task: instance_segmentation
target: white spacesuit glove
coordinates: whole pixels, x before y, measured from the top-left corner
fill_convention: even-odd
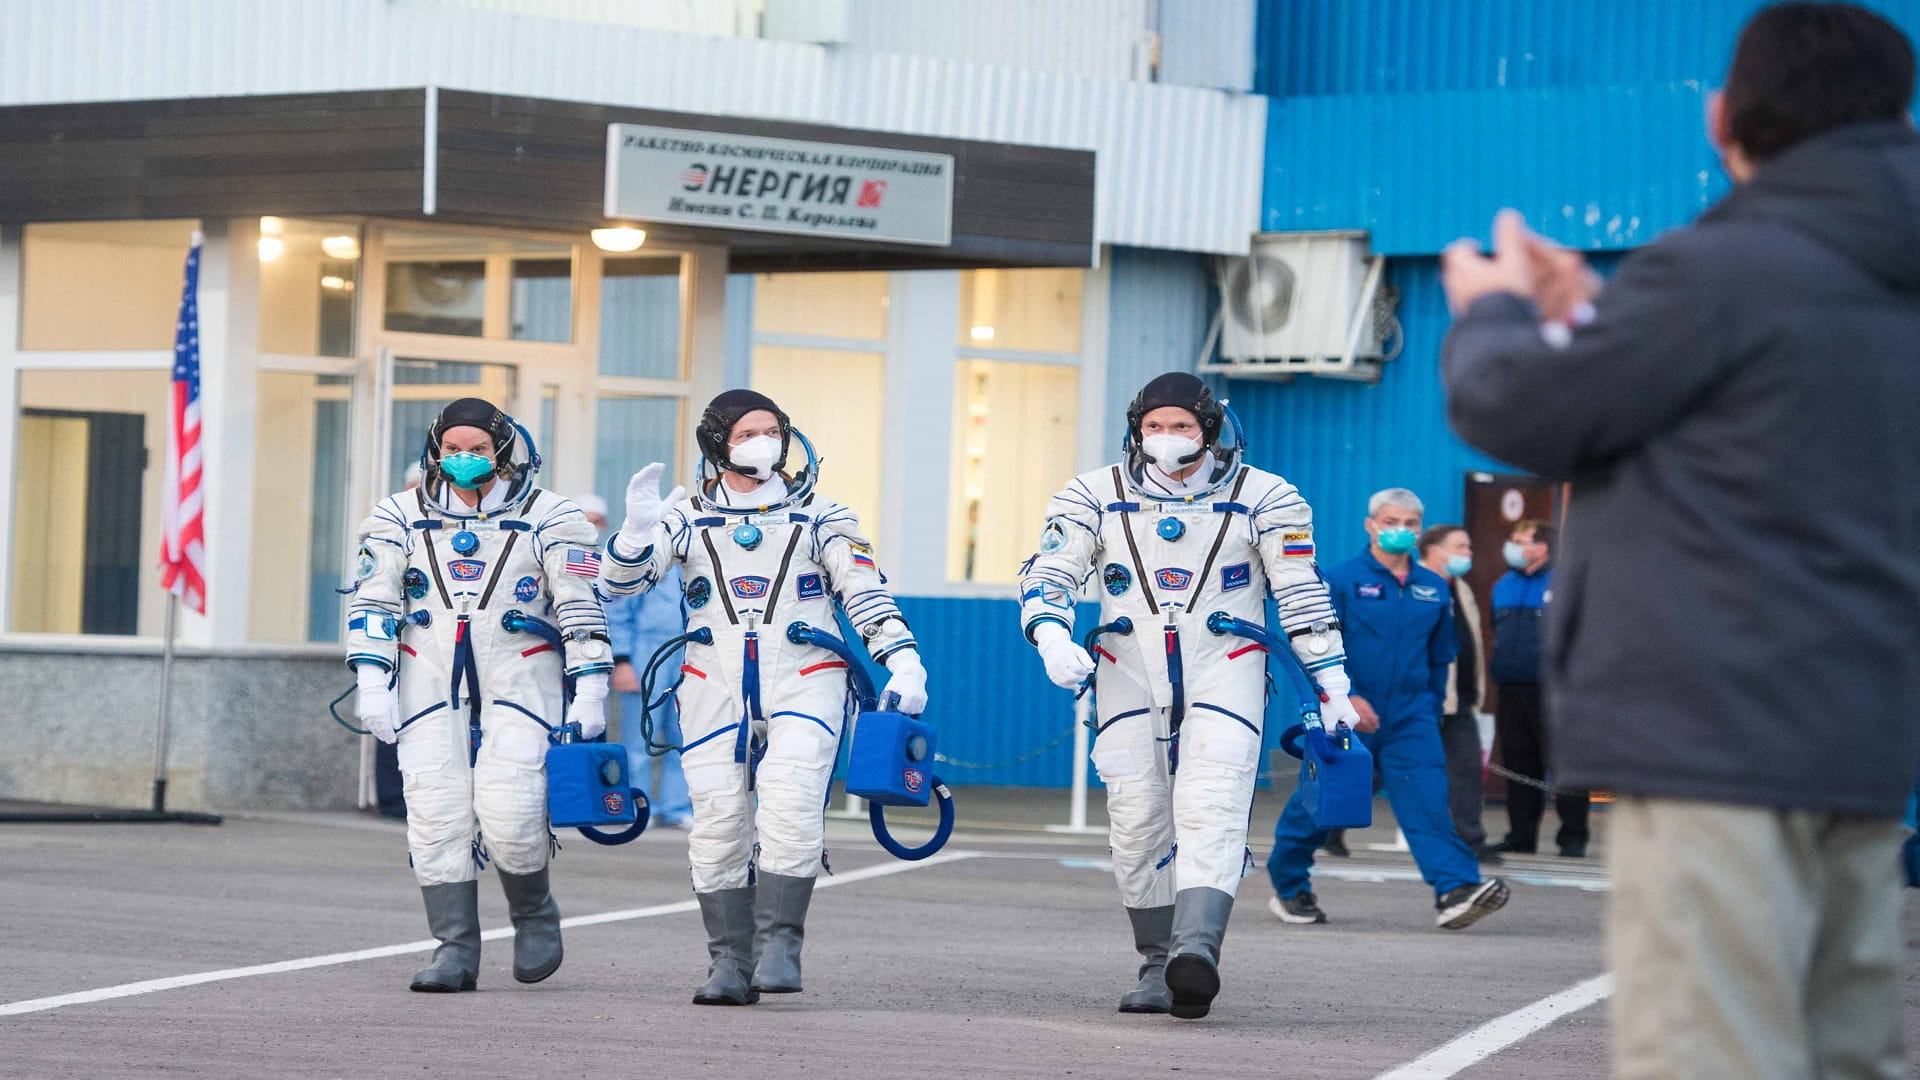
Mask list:
[[[1072,640],[1071,632],[1061,623],[1046,620],[1033,629],[1033,638],[1049,678],[1054,684],[1064,689],[1077,691],[1095,670],[1095,663],[1088,651]]]
[[[390,686],[391,679],[388,672],[371,663],[356,664],[357,693],[356,706],[357,715],[364,727],[381,742],[392,744],[396,742],[400,719],[398,691]]]
[[[664,464],[656,462],[644,466],[630,478],[625,497],[626,515],[618,534],[622,554],[630,558],[636,556],[653,543],[653,532],[667,509],[685,497],[685,487],[677,486],[663,500],[659,490],[660,479],[665,470]]]
[[[607,672],[579,675],[575,682],[575,695],[567,713],[568,721],[579,725],[582,739],[592,739],[604,733],[606,729],[605,704],[610,691],[610,678]]]
[[[902,648],[889,657],[886,664],[891,676],[882,693],[883,702],[890,695],[898,695],[897,710],[915,717],[924,711],[928,703],[927,675],[916,649]]]
[[[1334,733],[1339,724],[1344,723],[1357,730],[1360,720],[1358,713],[1349,700],[1352,688],[1350,679],[1343,667],[1332,667],[1317,673],[1316,679],[1327,700],[1322,702],[1320,710],[1323,730],[1330,734]]]

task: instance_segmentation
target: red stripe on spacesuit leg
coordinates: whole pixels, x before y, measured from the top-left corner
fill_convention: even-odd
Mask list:
[[[1094,650],[1098,655],[1104,658],[1111,663],[1118,663],[1117,658],[1103,647],[1096,646]]]
[[[844,661],[835,660],[823,662],[798,669],[798,674],[803,676],[827,669],[846,669],[849,665]]]
[[[555,651],[553,645],[544,643],[537,646],[521,651],[522,657],[529,657],[540,653]]]
[[[1262,645],[1258,644],[1249,644],[1233,651],[1227,653],[1227,659],[1231,660],[1252,652],[1259,652],[1263,653],[1267,652],[1266,648]]]
[[[403,651],[412,656],[418,656],[417,650],[404,643],[398,643],[398,648]]]
[[[707,678],[706,673],[689,665],[683,664],[680,668],[681,672],[694,675],[703,679]]]

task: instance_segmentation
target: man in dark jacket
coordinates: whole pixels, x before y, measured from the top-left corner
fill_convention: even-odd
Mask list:
[[[1713,99],[1709,130],[1737,189],[1698,221],[1632,256],[1602,294],[1579,258],[1532,236],[1511,211],[1497,222],[1498,255],[1484,259],[1463,242],[1445,256],[1445,283],[1457,320],[1444,351],[1451,421],[1466,440],[1498,458],[1573,484],[1548,625],[1547,676],[1559,780],[1621,793],[1608,835],[1614,882],[1609,929],[1618,1076],[1903,1076],[1900,982],[1904,967],[1898,860],[1901,812],[1920,756],[1920,377],[1920,144],[1907,113],[1915,82],[1912,45],[1885,19],[1853,5],[1781,4],[1760,10],[1741,34],[1724,91]]]
[[[1507,780],[1509,832],[1497,851],[1534,854],[1544,807],[1543,789],[1525,781],[1544,784],[1548,777],[1546,712],[1542,692],[1542,624],[1553,589],[1553,527],[1545,522],[1528,519],[1515,524],[1501,553],[1510,570],[1497,581],[1493,589],[1494,637],[1490,674],[1497,686],[1496,725],[1503,767],[1526,780]],[[1555,793],[1555,809],[1561,822],[1555,840],[1562,857],[1585,857],[1589,838],[1587,792],[1562,788]]]

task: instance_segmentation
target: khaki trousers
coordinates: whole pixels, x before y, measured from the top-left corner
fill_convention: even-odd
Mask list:
[[[1608,927],[1609,966],[1616,976],[1611,1012],[1616,1076],[1624,1080],[1893,1080],[1909,1076],[1903,1050],[1901,977],[1905,966],[1899,850],[1905,833],[1898,821],[1657,798],[1624,798],[1610,814],[1608,841],[1613,888]]]

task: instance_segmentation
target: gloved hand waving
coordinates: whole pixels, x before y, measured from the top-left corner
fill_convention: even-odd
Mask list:
[[[630,478],[625,497],[626,516],[618,535],[623,553],[632,556],[651,545],[653,532],[668,508],[683,499],[686,493],[683,486],[677,486],[663,498],[660,493],[660,481],[666,465],[656,462],[644,466]]]

